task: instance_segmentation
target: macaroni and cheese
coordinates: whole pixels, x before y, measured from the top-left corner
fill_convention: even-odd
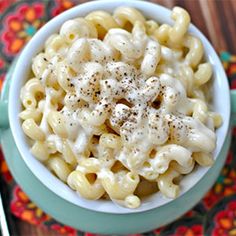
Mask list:
[[[119,7],[111,14],[104,11],[95,11],[82,18],[68,20],[61,27],[59,32],[51,35],[47,40],[43,51],[33,58],[32,67],[32,76],[22,88],[20,97],[23,107],[20,117],[23,121],[22,128],[30,141],[32,154],[43,163],[59,178],[66,183],[82,197],[94,200],[102,198],[109,199],[127,208],[136,208],[140,206],[142,198],[159,191],[168,198],[176,198],[180,192],[179,182],[182,176],[191,172],[196,164],[209,167],[213,162],[212,153],[215,149],[216,139],[215,129],[221,125],[221,116],[210,110],[210,98],[206,91],[209,91],[212,74],[212,65],[203,59],[204,47],[198,38],[188,33],[190,16],[183,8],[175,7],[172,12],[173,25],[160,24],[152,20],[147,20],[138,10],[128,7]]]

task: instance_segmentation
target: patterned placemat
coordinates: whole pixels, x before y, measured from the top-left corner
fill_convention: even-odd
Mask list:
[[[230,235],[236,235],[236,159],[232,158],[236,156],[236,128],[233,132],[231,148],[228,154],[227,161],[216,183],[199,204],[182,217],[171,224],[161,228],[145,234],[146,235],[161,235],[190,236],[211,235],[215,236]],[[0,90],[1,88],[7,71],[12,61],[37,30],[52,17],[77,4],[77,0],[28,0],[24,1],[8,0],[0,1]],[[0,171],[4,178],[11,193],[11,198],[10,209],[12,214],[21,219],[37,226],[52,229],[62,234],[74,236],[81,235],[91,236],[95,234],[81,232],[58,222],[46,214],[33,203],[15,182],[10,173],[2,154],[0,152]],[[222,62],[227,73],[231,87],[236,89],[236,57],[227,52],[220,52]]]

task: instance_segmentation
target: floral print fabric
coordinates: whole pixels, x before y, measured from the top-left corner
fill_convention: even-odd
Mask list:
[[[215,184],[198,205],[179,219],[169,225],[152,231],[144,235],[158,235],[162,236],[166,235],[181,236],[199,236],[204,235],[221,236],[236,235],[236,159],[233,158],[236,156],[236,128],[233,132],[231,148],[225,165]],[[39,28],[51,18],[55,16],[77,4],[84,2],[80,0],[28,0],[24,1],[8,0],[0,1],[0,90],[1,90],[4,79],[11,62]],[[0,152],[0,171],[11,190],[11,204],[10,209],[13,214],[23,220],[38,226],[54,230],[59,233],[71,236],[81,235],[88,236],[95,236],[94,234],[82,232],[57,222],[52,218],[46,214],[33,203],[14,181],[7,167],[6,163],[2,154]],[[230,85],[232,89],[236,89],[236,57],[226,52],[220,52],[221,59],[228,76]]]

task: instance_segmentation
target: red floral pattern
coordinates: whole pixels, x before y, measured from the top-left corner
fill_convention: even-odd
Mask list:
[[[5,181],[9,183],[13,180],[12,175],[11,175],[9,170],[8,169],[6,161],[4,159],[1,149],[0,150],[0,173],[3,177]]]
[[[44,12],[44,5],[41,3],[35,3],[31,5],[25,3],[20,6],[14,14],[10,14],[5,18],[3,23],[4,27],[1,37],[3,41],[3,48],[5,54],[13,56],[17,54],[29,40],[34,34],[42,25],[43,21],[42,17]]]
[[[154,235],[193,236],[207,235],[219,236],[236,235],[236,200],[231,200],[236,198],[236,164],[233,158],[236,151],[236,127],[233,132],[233,143],[225,166],[221,174],[216,183],[203,200],[192,210],[187,213],[181,218],[175,222],[167,226],[155,230],[150,234]],[[57,15],[66,10],[86,0],[26,0],[22,1],[12,0],[0,0],[0,17],[2,24],[0,24],[0,91],[9,64],[11,59],[18,54],[25,44],[44,23],[45,19],[50,19],[50,17]],[[88,233],[82,233],[68,226],[62,225],[44,213],[36,206],[14,182],[1,153],[0,154],[0,171],[6,181],[12,189],[12,199],[10,208],[13,214],[21,219],[33,224],[43,226],[52,229],[61,234],[72,236],[80,235],[89,236],[97,236],[99,235]],[[228,75],[231,88],[236,88],[236,57],[224,51],[221,55],[221,59]],[[205,219],[208,223],[203,227]],[[137,234],[132,236],[141,236]],[[231,195],[233,197],[225,197]]]
[[[5,74],[1,74],[0,77],[0,91],[2,89],[4,78],[5,80]]]
[[[204,198],[203,201],[205,205],[208,209],[212,208],[216,203],[224,197],[227,196],[229,196],[236,193],[236,170],[234,169],[230,169],[230,167],[226,166],[223,169],[221,174],[218,179],[216,183],[213,187],[207,194]]]
[[[55,0],[56,6],[52,11],[52,16],[55,16],[61,13],[66,10],[67,10],[72,7],[76,5],[77,4],[73,1],[67,0]]]
[[[50,226],[50,228],[63,235],[71,236],[75,236],[77,235],[77,231],[74,229],[68,226],[64,226],[59,224],[54,224]]]
[[[10,5],[11,7],[11,3],[12,4],[17,0],[0,0],[0,13],[4,12]]]
[[[25,193],[21,190],[19,186],[16,185],[13,190],[13,195],[14,197],[11,203],[11,205],[10,207],[13,214],[18,217],[32,224],[39,225],[51,218],[47,215],[39,208],[32,202],[30,200]]]
[[[212,236],[232,236],[236,235],[236,200],[234,200],[227,204],[225,209],[217,213],[214,219],[215,221],[215,227],[212,233]]]
[[[204,226],[200,225],[195,224],[197,225],[188,226],[184,226],[184,225],[177,227],[177,228],[174,235],[172,236],[202,236],[203,234],[203,227]]]
[[[160,227],[160,228],[153,230],[153,233],[157,236],[161,235],[161,232],[166,228],[164,227]]]
[[[0,69],[4,68],[5,62],[4,60],[0,58]]]
[[[5,73],[1,73],[1,70],[3,70],[3,72],[6,65],[5,61],[0,57],[0,91],[1,91],[3,83],[5,77]]]

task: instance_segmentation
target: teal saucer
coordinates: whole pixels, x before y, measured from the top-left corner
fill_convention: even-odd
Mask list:
[[[9,168],[13,176],[16,181],[35,204],[36,204],[44,211],[60,222],[78,229],[95,233],[108,234],[127,234],[145,232],[157,228],[174,220],[191,208],[201,199],[203,195],[215,181],[224,163],[230,143],[231,134],[228,135],[220,154],[217,160],[202,179],[192,188],[187,192],[173,201],[155,209],[140,213],[124,214],[112,214],[97,212],[85,209],[71,203],[63,199],[56,195],[41,183],[31,172],[24,162],[17,149],[10,128],[4,130],[0,130],[0,135],[3,153]],[[7,102],[12,71],[14,66],[13,65],[7,76],[1,97],[1,102],[6,101]],[[1,116],[4,116],[3,112],[8,112],[1,109]]]

